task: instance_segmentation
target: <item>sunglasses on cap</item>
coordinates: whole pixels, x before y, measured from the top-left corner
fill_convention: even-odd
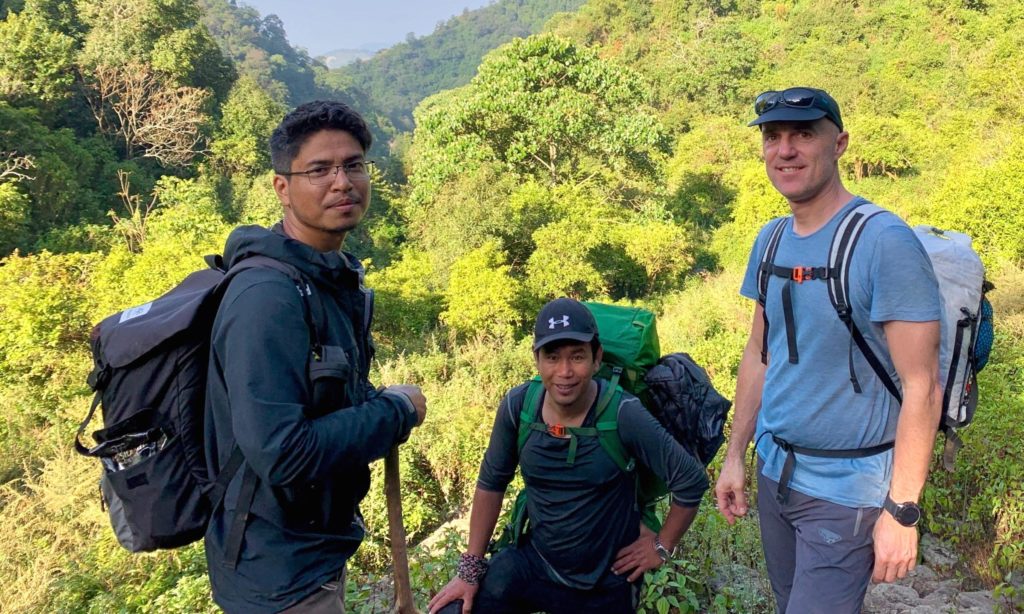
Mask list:
[[[822,112],[818,117],[826,117],[843,131],[843,126],[838,105],[832,97],[822,90],[804,87],[794,87],[781,91],[766,91],[757,96],[754,105],[755,112],[759,117],[775,109],[782,107],[793,109],[815,109]]]

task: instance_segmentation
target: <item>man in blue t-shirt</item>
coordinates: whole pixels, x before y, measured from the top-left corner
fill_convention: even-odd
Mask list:
[[[916,504],[925,481],[940,414],[941,394],[938,383],[940,296],[928,256],[907,225],[891,213],[882,212],[869,219],[847,263],[852,322],[897,389],[902,390],[902,405],[878,376],[830,300],[825,279],[784,279],[781,274],[818,266],[827,280],[830,244],[845,213],[868,202],[844,189],[837,164],[849,144],[837,102],[823,90],[800,87],[762,93],[755,102],[756,119],[750,124],[760,126],[765,164],[769,179],[790,205],[792,216],[783,220],[764,298],[760,300],[758,277],[775,221],[761,230],[751,252],[741,294],[758,302],[739,369],[731,436],[716,492],[718,507],[729,523],[746,513],[744,454],[754,436],[758,460],[758,507],[763,547],[779,612],[860,612],[869,580],[886,583],[903,577],[915,566],[920,510]]]

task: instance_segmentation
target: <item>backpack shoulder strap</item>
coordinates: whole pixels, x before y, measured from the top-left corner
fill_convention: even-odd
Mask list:
[[[902,394],[877,356],[868,344],[852,317],[852,308],[850,302],[850,285],[849,274],[853,252],[868,222],[873,218],[885,210],[871,203],[864,203],[849,210],[841,220],[833,236],[829,251],[828,268],[836,273],[827,278],[829,298],[840,319],[848,329],[852,340],[848,355],[850,379],[855,391],[860,394],[861,390],[854,367],[852,353],[852,344],[856,344],[862,354],[888,391],[902,404]]]
[[[539,413],[540,403],[542,399],[543,385],[539,376],[535,376],[529,382],[523,401],[521,409],[517,432],[517,451],[521,452],[530,434],[531,430],[530,425],[535,422]]]
[[[774,263],[779,247],[783,233],[792,216],[786,216],[777,219],[773,224],[761,258],[758,270],[758,302],[763,306],[766,302],[769,278],[772,276],[771,267]]]
[[[635,466],[635,461],[628,453],[618,433],[618,416],[624,390],[619,386],[608,385],[606,390],[600,398],[596,411],[596,421],[595,426],[599,443],[620,469],[626,472],[632,471]]]
[[[771,230],[757,271],[758,289],[758,301],[762,308],[763,326],[761,357],[762,364],[768,364],[768,336],[769,324],[767,316],[766,304],[769,281],[771,277],[775,259],[783,233],[792,216],[786,216],[776,220]]]
[[[323,306],[319,297],[312,301],[313,293],[312,286],[304,275],[294,266],[271,257],[260,255],[255,255],[246,258],[226,270],[223,285],[227,283],[242,271],[255,268],[268,268],[282,273],[291,279],[302,300],[304,318],[310,331],[312,347],[319,353],[322,346],[322,341],[325,337],[326,317]],[[223,262],[219,256],[206,256],[207,261],[212,267],[223,266]]]
[[[826,278],[830,300],[842,319],[849,313],[849,275],[850,263],[853,251],[869,220],[885,211],[876,205],[869,203],[865,203],[849,210],[840,221],[833,236],[830,246],[827,266],[836,273]]]

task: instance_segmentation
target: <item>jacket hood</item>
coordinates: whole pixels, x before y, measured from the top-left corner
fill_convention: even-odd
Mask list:
[[[254,225],[240,226],[231,232],[226,242],[223,259],[229,268],[235,265],[246,258],[257,255],[273,258],[291,265],[310,278],[334,285],[346,277],[354,275],[361,286],[365,272],[360,262],[352,255],[345,252],[320,252],[308,245],[286,236],[280,223],[269,229]]]

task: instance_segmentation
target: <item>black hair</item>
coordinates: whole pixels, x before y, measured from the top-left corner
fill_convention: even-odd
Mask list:
[[[270,136],[270,151],[273,168],[278,172],[287,172],[291,170],[291,164],[304,142],[312,135],[323,130],[340,130],[351,134],[362,146],[364,153],[369,150],[372,143],[372,135],[367,124],[360,114],[342,102],[334,101],[313,101],[301,105],[286,115]]]

